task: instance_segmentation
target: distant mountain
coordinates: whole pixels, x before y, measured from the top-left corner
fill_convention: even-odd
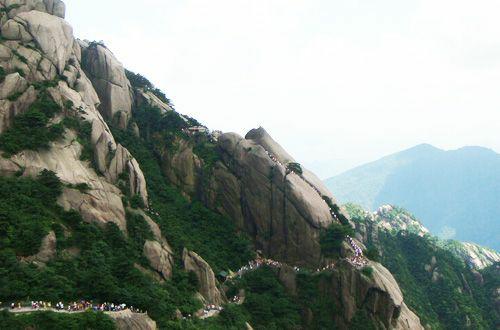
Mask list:
[[[457,150],[445,151],[427,144],[423,144],[380,159],[326,180],[326,184],[341,202],[354,202],[374,211],[378,206],[385,204],[399,205],[407,209],[423,222],[426,227],[443,238],[452,238],[463,241],[471,241],[500,250],[500,154],[482,147],[465,147]]]

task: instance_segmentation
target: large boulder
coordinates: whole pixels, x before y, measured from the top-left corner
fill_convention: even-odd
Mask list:
[[[63,19],[40,11],[32,10],[33,11],[22,12],[16,15],[13,19],[6,22],[2,27],[2,36],[8,39],[12,39],[24,41],[29,41],[34,40],[36,44],[44,54],[55,66],[61,75],[72,53],[74,40],[72,27]]]
[[[38,253],[32,256],[26,257],[22,261],[35,263],[36,265],[43,266],[49,261],[56,255],[56,246],[57,242],[56,237],[54,231],[50,231],[42,240],[40,248]]]
[[[88,164],[79,160],[82,148],[79,144],[75,143],[76,137],[74,133],[68,132],[63,140],[52,143],[50,150],[34,151],[23,151],[12,157],[10,161],[24,169],[24,175],[35,176],[45,168],[56,173],[63,183],[75,185],[85,182],[90,188],[85,193],[75,189],[65,188],[59,199],[59,204],[65,208],[78,210],[86,221],[104,225],[108,222],[115,222],[122,231],[126,229],[125,211],[122,203],[120,190],[102,177],[98,176]]]
[[[184,249],[182,257],[184,267],[187,272],[194,272],[198,279],[200,288],[199,291],[202,296],[207,303],[210,304],[220,305],[225,302],[224,298],[217,286],[217,282],[213,271],[206,261],[202,259],[199,255],[194,252]]]
[[[113,319],[116,324],[118,330],[154,330],[158,329],[155,321],[150,318],[147,314],[143,313],[134,313],[127,309],[123,311],[117,312],[104,312]]]
[[[143,249],[143,254],[148,260],[152,268],[160,274],[164,279],[169,279],[172,275],[172,271],[174,263],[173,256],[173,252],[168,244],[150,240],[146,240]]]
[[[318,265],[321,261],[321,255],[319,243],[319,235],[321,228],[326,228],[334,221],[329,207],[315,187],[298,174],[288,172],[284,162],[290,158],[276,147],[271,151],[250,139],[245,139],[234,133],[228,133],[219,137],[218,146],[222,156],[222,163],[214,170],[215,192],[214,205],[217,204],[225,208],[223,212],[233,219],[243,222],[243,226],[253,237],[257,249],[261,250],[270,257],[296,265]],[[279,161],[274,161],[270,156],[274,152],[280,155]]]
[[[116,120],[121,128],[126,128],[127,123],[131,116],[133,100],[133,95],[130,83],[126,76],[123,65],[119,62],[111,51],[102,44],[82,42],[82,66],[87,75],[90,79],[101,101],[99,110],[107,120]]]
[[[7,75],[4,80],[0,85],[0,99],[5,99],[17,93],[24,93],[28,87],[28,83],[18,72]]]
[[[157,108],[165,112],[169,111],[173,111],[173,108],[150,91],[146,91],[141,89],[135,89],[134,94],[134,99],[135,105],[139,107],[142,106],[148,106]]]
[[[19,13],[24,12],[35,10],[47,13],[61,18],[65,18],[65,5],[63,1],[59,0],[0,0],[0,7],[5,8],[12,8],[7,13],[9,17],[13,17]]]
[[[266,256],[292,264],[302,266],[317,266],[322,263],[319,235],[321,230],[338,220],[337,215],[342,212],[331,194],[316,176],[302,167],[302,174],[293,172],[287,168],[289,163],[295,163],[294,159],[261,128],[249,132],[245,138],[233,133],[221,134],[217,140],[217,150],[221,159],[208,172],[203,159],[197,156],[192,143],[179,139],[175,141],[175,151],[166,150],[162,154],[162,169],[166,176],[187,195],[202,200],[211,208],[233,219],[240,229],[244,229],[253,238],[256,249],[261,250]],[[334,211],[330,209],[332,205],[337,205],[338,210]]]
[[[371,262],[367,265],[372,269],[372,273],[369,277],[346,261],[341,261],[331,270],[327,273],[311,276],[318,276],[317,286],[313,288],[318,291],[318,295],[328,296],[335,306],[342,306],[341,310],[332,315],[339,329],[348,329],[356,315],[363,314],[367,316],[373,324],[377,325],[377,329],[399,329],[410,330],[423,329],[419,319],[404,303],[402,293],[396,281],[390,272],[380,264]],[[294,295],[296,288],[294,276],[284,276],[280,274],[279,278],[289,293]],[[312,311],[308,309],[306,322],[311,322],[316,316]]]

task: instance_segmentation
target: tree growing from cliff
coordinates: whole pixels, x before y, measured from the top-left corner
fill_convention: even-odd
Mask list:
[[[333,223],[325,230],[320,234],[320,243],[322,254],[327,257],[334,258],[338,258],[340,255],[340,251],[342,244],[343,240],[349,235],[354,235],[354,231],[350,225],[342,225],[337,223]]]

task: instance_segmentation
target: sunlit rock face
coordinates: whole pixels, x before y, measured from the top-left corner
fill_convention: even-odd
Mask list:
[[[0,83],[0,133],[5,132],[12,124],[15,117],[26,111],[39,95],[39,90],[33,84],[43,84],[60,79],[46,90],[54,101],[64,109],[70,103],[72,112],[78,112],[78,119],[91,125],[91,143],[93,154],[93,162],[81,160],[82,149],[75,132],[67,129],[62,140],[53,142],[48,150],[34,151],[23,151],[11,157],[0,159],[0,173],[11,175],[23,168],[24,175],[36,176],[43,169],[52,170],[65,183],[74,185],[86,183],[90,191],[83,193],[74,189],[65,189],[58,202],[65,208],[78,210],[86,221],[103,225],[110,221],[116,223],[121,230],[126,231],[125,211],[122,202],[122,193],[116,185],[121,175],[126,174],[131,195],[140,195],[146,205],[148,204],[146,181],[138,163],[124,147],[116,143],[107,124],[96,107],[101,103],[95,87],[82,69],[81,62],[82,57],[80,44],[75,40],[71,26],[64,20],[65,6],[60,0],[21,0],[13,1],[3,0],[0,4],[5,10],[0,19],[2,36],[4,40],[0,46],[0,65],[5,73],[5,78]],[[129,85],[122,68],[121,72],[109,71],[110,81],[116,82],[116,76],[122,73],[120,82],[127,89]],[[61,121],[68,116],[75,116],[70,112],[63,111],[54,118],[55,123]],[[122,105],[126,113],[130,113],[131,97]]]
[[[106,119],[115,121],[122,129],[126,128],[131,115],[133,100],[133,95],[130,83],[126,76],[124,67],[116,58],[112,52],[103,45],[96,43],[79,42],[82,47],[82,66],[87,75],[90,79],[99,96],[101,103],[98,108],[101,113]]]

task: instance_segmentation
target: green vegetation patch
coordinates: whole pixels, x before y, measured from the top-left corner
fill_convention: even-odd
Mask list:
[[[338,258],[340,255],[340,251],[342,244],[343,240],[349,235],[354,236],[354,231],[350,225],[344,225],[333,223],[325,230],[321,232],[320,237],[320,244],[322,253],[325,257],[334,258]]]
[[[13,314],[3,310],[0,314],[0,323],[2,329],[19,330],[31,329],[44,330],[80,330],[84,329],[103,330],[112,330],[116,329],[114,321],[108,316],[101,312],[88,312],[71,314],[50,312],[40,312],[25,314]]]
[[[27,256],[37,253],[40,247],[41,241],[48,233],[54,220],[60,218],[61,210],[56,207],[52,208],[45,206],[49,203],[54,203],[61,190],[61,184],[53,172],[43,171],[36,180],[28,178],[14,178],[0,177],[0,227],[0,250],[8,249],[12,249],[16,255]]]
[[[287,164],[287,170],[297,173],[298,175],[302,175],[303,174],[303,170],[302,167],[299,163],[295,163],[294,162]]]
[[[49,124],[50,119],[57,113],[61,111],[61,109],[46,92],[41,92],[38,98],[29,108],[25,113],[17,115],[14,119],[13,125],[0,136],[0,148],[4,151],[7,156],[13,155],[23,150],[37,150],[48,149],[51,142],[61,138],[64,132],[64,128],[62,124]]]
[[[254,257],[250,241],[244,233],[238,231],[235,224],[231,219],[211,211],[198,202],[188,202],[177,189],[172,186],[164,176],[160,166],[161,162],[154,152],[155,148],[154,142],[148,143],[142,139],[135,137],[131,131],[112,130],[116,140],[128,149],[138,161],[147,180],[149,197],[151,201],[150,206],[161,215],[149,214],[160,226],[169,243],[175,251],[177,256],[180,256],[184,247],[196,252],[206,260],[216,272],[238,269]],[[155,124],[161,127],[178,124],[157,123],[146,121],[146,118],[156,118],[154,114],[141,113],[140,130],[147,136],[149,127],[151,135],[153,135]]]
[[[274,270],[266,266],[245,274],[243,277],[231,291],[235,293],[240,289],[244,289],[246,296],[240,314],[244,316],[249,315],[250,319],[249,323],[256,329],[299,329],[301,324],[300,307],[295,299],[286,293],[285,289],[278,279]]]
[[[171,100],[159,89],[154,86],[148,79],[141,75],[128,70],[126,70],[126,75],[129,80],[131,84],[134,88],[141,88],[152,93],[162,101],[171,106]]]

